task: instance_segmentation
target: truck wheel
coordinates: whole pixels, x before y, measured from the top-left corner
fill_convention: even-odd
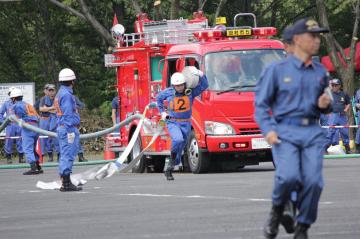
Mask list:
[[[209,159],[207,154],[203,153],[200,149],[197,141],[195,137],[194,131],[192,131],[190,135],[187,147],[187,158],[190,171],[196,174],[200,173],[204,173],[208,171],[210,163],[210,159]]]
[[[139,135],[130,154],[129,160],[130,162],[138,156],[142,150],[142,145],[140,136]],[[146,163],[145,161],[146,159],[143,155],[136,165],[132,168],[132,172],[135,173],[142,173],[145,171],[145,167]]]

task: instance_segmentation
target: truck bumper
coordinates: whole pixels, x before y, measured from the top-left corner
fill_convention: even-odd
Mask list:
[[[270,146],[266,142],[262,135],[240,136],[241,135],[225,136],[209,136],[209,134],[206,138],[207,151],[211,153],[237,152],[258,151],[270,151]]]

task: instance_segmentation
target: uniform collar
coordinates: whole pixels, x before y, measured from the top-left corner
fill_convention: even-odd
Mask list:
[[[70,87],[63,85],[61,85],[61,89],[62,87],[65,91],[66,90],[72,94],[73,93],[73,89]]]
[[[288,57],[290,61],[294,63],[297,68],[300,68],[298,69],[305,67],[303,68],[307,68],[309,67],[314,68],[315,66],[315,65],[311,60],[310,62],[306,64],[301,60],[296,57],[292,54]]]

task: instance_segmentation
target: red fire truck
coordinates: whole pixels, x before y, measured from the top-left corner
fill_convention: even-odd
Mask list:
[[[130,34],[124,34],[124,28],[120,25],[115,25],[112,30],[113,34],[118,41],[118,45],[111,54],[105,55],[105,65],[109,67],[116,67],[118,92],[120,105],[119,109],[121,121],[132,114],[141,113],[150,102],[155,102],[157,94],[160,90],[170,86],[170,78],[173,73],[189,65],[195,66],[205,72],[209,82],[209,88],[194,101],[192,119],[192,130],[183,159],[183,167],[194,173],[207,172],[211,166],[224,168],[231,167],[243,168],[247,165],[253,165],[272,160],[270,148],[262,136],[258,126],[254,119],[254,95],[255,85],[262,71],[269,64],[286,56],[281,42],[270,38],[278,33],[274,27],[257,27],[255,15],[248,13],[237,14],[234,18],[234,27],[219,25],[213,28],[208,26],[208,21],[201,12],[196,12],[191,20],[184,19],[155,21],[148,19],[146,14],[140,14],[134,24],[135,32]],[[156,171],[162,171],[165,157],[170,154],[170,138],[165,131],[150,148],[132,171],[140,173],[148,169]],[[148,120],[141,132],[129,157],[129,161],[136,157],[148,143],[154,133],[152,129],[158,124],[160,116],[156,108],[148,111],[146,116]],[[138,122],[134,122],[120,130],[120,147],[113,147],[113,150],[123,151],[132,136]],[[250,18],[254,26],[237,26],[236,21],[245,18]]]

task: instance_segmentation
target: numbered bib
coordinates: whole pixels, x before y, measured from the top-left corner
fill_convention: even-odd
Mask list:
[[[182,112],[186,112],[190,110],[190,100],[188,96],[182,96],[180,97],[174,97],[172,102],[170,102],[170,109],[172,109],[172,111],[178,113]]]
[[[38,117],[38,115],[36,111],[32,105],[28,104],[26,104],[26,109],[28,117],[29,116],[33,116]]]
[[[59,105],[58,98],[55,98],[54,102],[54,106],[56,110],[57,116],[62,116],[63,115]]]

